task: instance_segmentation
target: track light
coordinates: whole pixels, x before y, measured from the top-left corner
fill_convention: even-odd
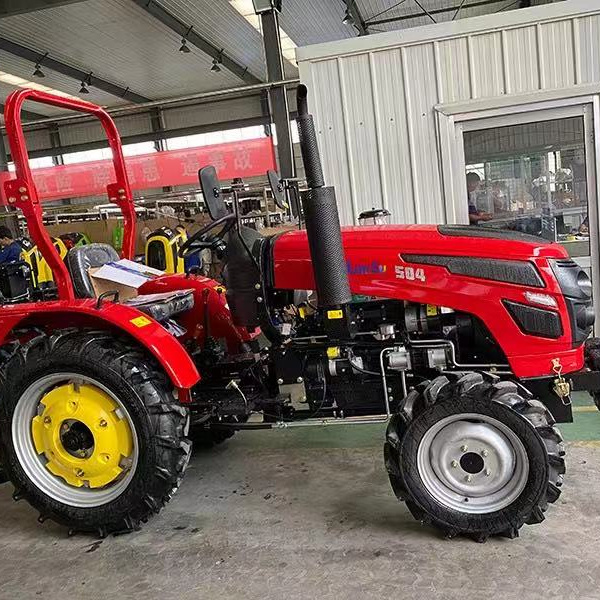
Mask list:
[[[35,65],[34,69],[33,74],[34,77],[43,78],[46,76],[45,75],[41,68],[41,65],[48,55],[48,51],[43,55],[41,55],[38,61]]]
[[[92,78],[91,80],[92,72],[90,72],[82,82],[81,80],[81,87],[79,91],[80,94],[88,94],[90,93],[88,88],[92,83]]]
[[[184,53],[190,53],[191,51],[187,44],[187,39],[192,30],[193,26],[190,26],[186,32],[183,36],[181,40],[181,45],[179,48],[179,52]]]
[[[218,65],[222,64],[222,58],[223,48],[219,53],[219,55],[213,59],[211,69],[209,69],[213,72],[217,73],[221,71],[221,67]]]

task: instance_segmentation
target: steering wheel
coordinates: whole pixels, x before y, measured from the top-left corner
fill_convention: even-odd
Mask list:
[[[201,250],[207,248],[212,248],[221,242],[223,236],[229,231],[236,221],[234,213],[230,213],[208,224],[199,230],[189,238],[180,248],[178,253],[180,257],[184,258]],[[210,232],[220,226],[224,226],[218,236],[208,236]]]

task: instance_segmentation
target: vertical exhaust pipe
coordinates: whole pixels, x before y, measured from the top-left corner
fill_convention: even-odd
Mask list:
[[[326,315],[328,319],[344,319],[339,325],[348,320],[340,316],[340,310],[352,300],[343,246],[334,186],[325,187],[313,116],[308,112],[307,99],[307,86],[300,84],[297,89],[297,122],[301,152],[305,171],[308,189],[301,194],[302,203],[319,305],[320,308],[327,309]]]

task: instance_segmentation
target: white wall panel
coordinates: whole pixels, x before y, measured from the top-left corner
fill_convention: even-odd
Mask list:
[[[378,118],[379,134],[379,142],[381,147],[382,189],[382,207],[393,209],[395,219],[400,222],[411,223],[416,221],[415,205],[413,201],[414,195],[408,136],[407,116],[401,53],[399,49],[372,54],[373,78],[375,85],[376,113]],[[377,199],[373,197],[372,204],[377,205]]]
[[[505,30],[504,35],[505,63],[506,67],[506,83],[507,93],[522,93],[538,89],[540,87],[538,61],[537,36],[536,27],[532,26]]]
[[[351,156],[353,167],[353,176],[351,180],[351,197],[354,212],[353,221],[358,225],[358,215],[365,210],[372,209],[372,198],[380,199],[382,194],[378,151],[364,153],[365,148],[377,148],[377,132],[375,124],[375,108],[373,100],[369,59],[369,54],[346,58],[339,64],[345,130],[351,134],[346,137],[348,145],[347,151]]]
[[[567,87],[575,83],[575,69],[573,39],[573,25],[571,19],[539,25],[538,29],[541,40],[539,44],[541,50],[542,66],[541,76],[544,89],[551,89]]]
[[[388,206],[395,222],[443,222],[445,217],[435,105],[506,97],[538,90],[563,90],[566,98],[576,84],[600,83],[600,3],[595,0],[571,0],[555,4],[416,28],[345,40],[298,49],[300,76],[310,87],[310,107],[317,120],[327,182],[337,186],[341,216],[344,223],[352,223],[353,207]],[[339,93],[340,86],[344,89],[343,103]]]
[[[437,161],[432,160],[432,151],[437,148],[435,116],[431,108],[438,102],[433,43],[407,47],[404,51],[405,75],[404,79],[406,107],[413,175],[414,203],[417,223],[437,222],[443,219],[443,210],[441,189],[440,170]],[[392,215],[397,211],[396,207],[392,207]],[[423,78],[422,73],[430,75]]]
[[[326,181],[328,185],[335,185],[340,209],[340,218],[343,223],[353,223],[353,208],[351,203],[350,172],[350,159],[347,151],[341,95],[340,81],[337,62],[335,59],[315,64],[311,74],[311,80],[308,85],[310,94],[309,98],[311,110],[315,112],[317,132]]]
[[[437,67],[440,80],[440,102],[452,102],[460,100],[470,96],[471,92],[470,84],[469,57],[467,38],[463,37],[436,42],[437,47],[438,63]]]
[[[504,82],[501,32],[470,36],[470,59],[473,63],[472,74],[472,96],[478,98],[498,96],[504,94]]]
[[[581,79],[580,83],[587,83],[600,81],[600,54],[599,50],[600,30],[600,15],[578,19],[579,43],[580,51],[579,56],[581,72]]]

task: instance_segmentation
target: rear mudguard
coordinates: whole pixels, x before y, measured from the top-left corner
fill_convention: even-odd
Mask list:
[[[207,333],[215,339],[225,339],[229,354],[235,354],[243,352],[242,345],[255,339],[261,334],[258,328],[251,332],[244,327],[239,327],[234,324],[225,294],[225,287],[214,280],[203,276],[175,274],[158,277],[143,284],[139,289],[139,294],[147,294],[168,292],[176,290],[191,289],[194,294],[194,309],[177,316],[177,321],[188,331],[182,340],[192,339],[196,340],[201,349],[204,345]]]
[[[2,307],[0,322],[0,343],[8,342],[13,338],[15,329],[27,327],[35,327],[55,329],[69,327],[94,327],[118,330],[132,338],[143,348],[155,357],[176,388],[182,391],[180,398],[183,402],[190,396],[185,392],[199,382],[200,376],[196,367],[188,353],[178,340],[153,319],[132,307],[126,305],[105,301],[98,307],[96,299],[83,299],[71,301],[51,301],[40,303],[28,303]]]

